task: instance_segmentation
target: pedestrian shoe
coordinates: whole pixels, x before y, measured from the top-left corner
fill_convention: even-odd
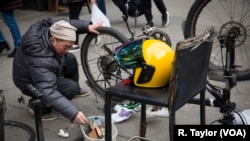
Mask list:
[[[166,13],[162,15],[162,25],[165,26],[163,25],[168,25],[169,23],[169,12],[166,12]]]
[[[54,120],[58,118],[56,114],[52,112],[50,108],[41,107],[41,115],[42,121],[49,121]],[[34,116],[34,108],[31,103],[31,100],[29,100],[28,108],[28,112],[32,115]]]
[[[69,52],[75,52],[80,50],[80,49],[79,45],[74,45],[70,48]]]
[[[11,58],[15,57],[15,56],[17,49],[17,48],[13,48],[15,49],[6,57]]]
[[[152,31],[155,27],[153,22],[149,22],[143,27],[142,31],[143,29],[143,32],[147,34],[148,33]]]
[[[52,112],[49,113],[44,115],[42,115],[42,121],[49,121],[56,120],[58,118],[56,114]]]
[[[164,117],[165,118],[169,117],[169,113],[167,108],[162,108],[158,110],[153,110],[152,107],[146,110],[146,118],[160,117]]]
[[[10,50],[10,48],[7,42],[5,41],[1,42],[0,43],[0,52],[1,54],[4,49],[9,50]]]
[[[89,96],[91,92],[83,89],[81,87],[80,89],[80,93],[75,96],[82,97],[84,97]]]

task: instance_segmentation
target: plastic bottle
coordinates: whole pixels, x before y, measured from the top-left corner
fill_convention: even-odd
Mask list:
[[[102,122],[100,118],[99,117],[95,117],[93,122],[94,126],[94,127],[101,126],[102,126]]]

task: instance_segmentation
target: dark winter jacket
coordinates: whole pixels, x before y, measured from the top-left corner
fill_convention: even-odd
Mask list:
[[[72,120],[77,113],[79,111],[75,105],[74,105],[57,90],[57,77],[63,77],[62,72],[65,59],[65,56],[57,56],[51,43],[49,39],[49,27],[56,21],[51,19],[46,19],[38,22],[32,25],[24,35],[20,46],[17,50],[16,56],[13,63],[13,80],[15,85],[25,94],[31,96],[27,89],[27,84],[33,84],[43,95],[42,99],[42,103],[56,111],[60,113],[64,116],[70,120]],[[85,21],[77,20],[71,20],[70,23],[77,28],[77,33],[88,33],[88,28],[89,22]]]
[[[0,0],[0,11],[9,10],[17,9],[18,8],[22,7],[22,0]]]

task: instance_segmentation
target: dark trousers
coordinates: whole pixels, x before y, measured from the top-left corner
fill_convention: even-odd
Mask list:
[[[105,0],[96,0],[98,7],[103,13],[105,16],[106,14],[106,7]]]
[[[119,9],[123,14],[123,15],[127,15],[126,11],[127,13],[127,7],[126,6],[127,0],[112,0],[113,2]]]
[[[143,9],[144,15],[145,13],[145,17],[147,21],[148,22],[152,22],[153,18],[152,11],[152,5],[151,0],[142,0]],[[157,8],[160,12],[162,15],[166,13],[167,9],[163,1],[164,0],[154,0],[154,4],[155,3]]]
[[[65,61],[64,72],[63,70],[64,77],[58,77],[57,80],[57,90],[63,94],[66,98],[71,99],[75,97],[75,95],[79,94],[80,90],[79,82],[79,78],[78,63],[76,58],[74,54],[70,53],[69,52],[66,56]]]
[[[84,1],[74,2],[68,3],[69,13],[69,17],[70,21],[72,19],[79,19],[79,18],[83,5],[86,1],[87,0],[82,0]],[[79,35],[77,35],[76,38],[75,44],[77,44],[78,46]]]

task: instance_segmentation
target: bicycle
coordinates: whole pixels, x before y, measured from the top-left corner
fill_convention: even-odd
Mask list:
[[[235,40],[235,45],[232,51],[230,68],[231,66],[236,81],[242,81],[250,79],[250,64],[249,60],[250,56],[250,49],[248,44],[250,39],[249,38],[249,33],[250,25],[249,27],[250,19],[250,15],[249,11],[250,7],[250,1],[244,0],[195,0],[190,9],[187,16],[184,27],[184,37],[187,38],[195,36],[200,34],[204,29],[204,27],[213,26],[218,32],[219,36],[224,36],[227,32],[232,32],[236,35]],[[223,72],[223,67],[227,60],[225,58],[226,52],[226,48],[220,48],[220,41],[215,39],[210,60],[210,67],[209,67],[211,71],[217,71],[217,76],[213,78],[219,81],[226,81],[222,76]]]
[[[122,44],[131,40],[135,40],[134,35],[127,24],[128,29],[131,34],[131,38],[127,39],[124,35],[112,28],[103,27],[99,29],[100,35],[98,36],[110,36],[110,40],[106,40],[107,42],[103,43],[99,43],[97,35],[92,34],[88,34],[84,40],[83,45],[81,49],[81,56],[82,65],[90,87],[103,97],[105,96],[105,89],[116,84],[125,79],[129,78],[132,74],[132,70],[128,70],[119,66],[119,65],[114,55],[114,50]],[[229,30],[226,34],[218,36],[218,40],[221,48],[225,48],[226,54],[226,58],[225,65],[222,66],[224,75],[223,79],[227,87],[221,89],[217,86],[213,85],[208,81],[206,87],[207,91],[216,99],[213,100],[207,99],[205,104],[208,106],[212,106],[219,107],[220,111],[223,115],[222,119],[218,120],[222,124],[232,124],[234,117],[233,112],[237,113],[236,108],[236,104],[230,101],[230,92],[232,88],[236,85],[236,81],[233,76],[234,72],[234,66],[231,64],[235,61],[232,55],[234,55],[234,48],[236,44],[238,34],[232,31],[235,30]],[[200,100],[194,99],[190,103],[196,104],[200,104]],[[99,68],[91,68],[96,66]],[[102,37],[101,41],[103,41],[104,38]]]
[[[90,33],[86,35],[82,44],[81,49],[81,61],[83,70],[87,79],[87,83],[90,88],[96,93],[96,100],[98,103],[97,94],[104,100],[105,92],[105,88],[112,86],[125,79],[132,75],[132,70],[125,69],[120,66],[115,58],[114,53],[115,49],[121,45],[127,42],[140,38],[150,37],[161,40],[167,43],[171,46],[171,41],[167,33],[157,29],[152,30],[147,30],[141,35],[135,37],[135,32],[131,31],[127,21],[127,17],[123,17],[129,32],[132,35],[129,39],[123,35],[123,34],[111,27],[101,27],[98,29],[99,35],[94,34]],[[128,108],[133,108],[138,106],[140,104],[136,104],[136,105]],[[117,101],[121,101],[118,98]]]
[[[217,107],[220,108],[219,112],[223,115],[221,119],[217,120],[220,124],[225,125],[231,125],[235,124],[234,121],[235,118],[234,113],[238,115],[241,119],[243,124],[246,124],[243,118],[236,109],[236,104],[230,100],[231,96],[231,89],[235,86],[237,82],[234,76],[234,72],[232,64],[234,58],[230,57],[234,54],[234,50],[236,43],[237,33],[229,31],[224,35],[217,35],[217,39],[218,39],[220,44],[220,48],[225,48],[226,58],[225,64],[223,66],[223,75],[225,84],[225,88],[221,88],[212,84],[208,81],[207,80],[206,89],[215,99],[209,99],[207,98],[204,104],[207,106]],[[199,99],[193,98],[190,102],[190,103],[197,104],[202,104]],[[212,124],[216,122],[214,120],[214,122]]]

